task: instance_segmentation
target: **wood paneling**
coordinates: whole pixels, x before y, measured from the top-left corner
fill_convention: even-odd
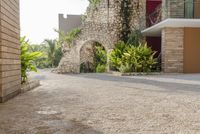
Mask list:
[[[200,28],[185,28],[184,33],[185,33],[184,36],[184,73],[200,73]]]
[[[20,46],[19,42],[20,36],[19,11],[19,0],[0,0],[0,43],[1,41],[0,48],[0,102],[3,102],[12,97],[16,95],[20,92],[21,80],[21,70],[20,65],[21,67],[20,60]]]

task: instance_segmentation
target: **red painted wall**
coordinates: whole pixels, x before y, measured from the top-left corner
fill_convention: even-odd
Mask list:
[[[158,6],[162,3],[162,0],[147,0],[146,8],[147,22],[147,27],[149,27],[153,25],[149,19],[149,17],[148,16],[153,13],[154,13],[154,12]],[[155,56],[156,57],[158,57],[161,52],[161,37],[146,37],[146,42],[147,40],[148,46],[149,46],[155,51],[157,52]]]
[[[162,0],[147,0],[146,7],[147,22],[147,27],[151,26],[152,25],[150,19],[149,20],[149,15],[153,13],[158,6],[162,3]]]
[[[161,52],[161,37],[146,37],[146,39],[148,46],[152,48],[152,50],[156,51],[157,52],[155,56],[156,57],[158,57]]]

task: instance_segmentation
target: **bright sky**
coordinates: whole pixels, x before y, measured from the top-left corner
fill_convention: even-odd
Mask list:
[[[59,13],[68,14],[84,14],[88,5],[88,0],[20,0],[20,6],[21,36],[25,36],[29,39],[31,43],[41,43],[45,38],[53,39],[58,37],[58,34],[53,30],[54,28],[58,29],[58,15]]]

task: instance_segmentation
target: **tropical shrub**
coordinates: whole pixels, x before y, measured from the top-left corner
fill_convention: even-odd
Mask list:
[[[28,79],[27,72],[30,71],[37,71],[36,65],[35,64],[35,60],[43,55],[42,54],[41,52],[29,52],[29,48],[30,44],[29,44],[28,40],[25,39],[25,37],[23,37],[20,39],[21,53],[21,57],[20,55],[21,61],[21,75],[22,83],[25,83]]]
[[[51,61],[49,59],[47,54],[48,50],[48,46],[44,45],[46,44],[43,44],[39,45],[29,45],[29,52],[40,52],[44,54],[40,57],[39,57],[36,59],[35,60],[36,67],[42,69],[46,68],[50,68],[51,66]]]
[[[67,45],[71,45],[73,40],[81,33],[81,28],[75,28],[73,29],[66,34],[62,31],[54,30],[59,34],[59,38],[58,43],[61,45],[67,43],[69,44]]]
[[[57,47],[55,51],[55,56],[54,63],[55,65],[53,66],[57,67],[58,66],[63,55],[61,46],[59,45],[57,45]]]
[[[95,46],[95,50],[93,51],[95,51],[94,62],[95,64],[99,64],[103,65],[107,64],[107,55],[106,50],[103,50],[105,49],[101,46]]]
[[[54,40],[46,39],[43,45],[45,46],[45,52],[47,56],[48,60],[50,64],[50,67],[57,67],[62,57],[61,44],[58,44],[60,43],[56,40]]]
[[[81,29],[80,28],[76,28],[74,29],[73,29],[69,32],[68,33],[66,36],[66,42],[70,44],[71,44],[74,39],[75,38],[81,33]]]
[[[102,73],[106,71],[107,63],[107,54],[105,49],[98,43],[94,43],[93,45],[93,49],[92,51],[94,58],[93,56],[93,60],[92,64],[91,62],[85,62],[80,65],[80,72],[83,73],[92,73],[90,72],[95,73],[95,72],[99,73]]]
[[[119,71],[120,66],[121,68],[122,62],[122,57],[125,51],[126,48],[127,50],[127,44],[126,44],[122,41],[121,41],[117,43],[114,50],[112,51],[109,57],[110,61],[110,65],[111,69],[115,70],[116,71],[118,70]]]
[[[100,45],[99,45],[95,46],[95,48],[94,53],[95,51],[94,56],[94,64],[95,72],[102,73],[106,71],[107,61],[107,53],[105,49]]]
[[[44,42],[47,48],[47,52],[46,50],[48,57],[48,58],[51,64],[51,67],[55,67],[55,62],[56,56],[55,58],[56,48],[56,40],[54,40],[46,39],[45,42]]]
[[[121,64],[128,64],[131,69],[131,71],[138,72],[151,72],[151,71],[153,67],[153,64],[154,66],[157,62],[157,60],[158,59],[154,58],[155,53],[151,48],[146,45],[148,44],[140,44],[140,45],[136,47],[134,46],[129,47],[123,55],[122,59],[123,63]]]
[[[98,64],[96,67],[96,73],[104,73],[106,71],[106,67],[107,67],[105,63],[104,65]]]
[[[122,64],[119,69],[119,70],[121,73],[125,73],[132,72],[132,67],[128,64],[124,64],[126,65]]]
[[[114,67],[115,70],[125,73],[130,72],[149,72],[151,71],[155,64],[157,64],[157,60],[158,59],[154,58],[155,53],[151,48],[146,45],[148,44],[140,44],[137,46],[126,44],[123,42],[119,42],[121,43],[118,43],[115,49],[111,52],[110,57],[110,63],[112,67]]]

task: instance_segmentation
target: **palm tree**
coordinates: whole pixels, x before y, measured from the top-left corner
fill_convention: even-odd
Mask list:
[[[57,44],[56,40],[53,40],[47,39],[44,41],[45,43],[48,47],[47,53],[48,57],[51,62],[51,67],[55,67],[56,52],[57,47],[56,43]]]

